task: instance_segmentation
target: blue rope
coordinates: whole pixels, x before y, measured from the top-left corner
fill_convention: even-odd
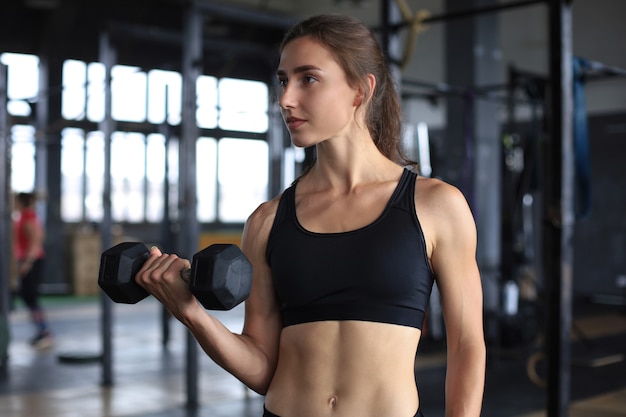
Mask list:
[[[577,220],[585,219],[591,212],[592,201],[590,151],[589,139],[588,122],[586,108],[585,85],[586,80],[584,72],[590,68],[589,62],[574,56],[573,63],[573,131],[575,162],[575,214]]]

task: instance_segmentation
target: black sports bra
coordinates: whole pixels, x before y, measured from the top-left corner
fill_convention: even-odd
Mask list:
[[[304,229],[297,219],[295,207],[295,190],[297,183],[286,189],[280,200],[267,245],[266,257],[271,269],[284,327],[307,322],[331,320],[355,320],[390,323],[421,329],[434,281],[434,275],[428,262],[424,236],[415,210],[414,197],[416,174],[405,169],[395,190],[381,215],[372,223],[357,230],[339,233],[315,233]]]

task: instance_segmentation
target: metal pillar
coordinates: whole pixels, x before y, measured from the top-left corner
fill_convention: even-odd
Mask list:
[[[474,109],[474,122],[473,205],[474,214],[476,221],[478,243],[477,258],[480,267],[485,297],[485,309],[492,310],[500,307],[498,286],[495,282],[504,277],[500,274],[501,260],[501,243],[500,239],[502,223],[501,202],[501,170],[499,165],[495,163],[501,155],[501,126],[494,116],[499,110],[499,104],[494,101],[476,99]],[[491,14],[484,14],[473,18],[475,37],[474,85],[501,84],[502,80],[502,62],[500,58],[498,16]],[[498,6],[498,0],[474,0],[474,4],[479,10],[483,7]]]
[[[9,200],[10,178],[10,162],[9,139],[7,111],[7,66],[0,64],[0,239],[6,249],[0,250],[0,374],[5,374],[8,370],[8,352],[10,336],[9,330],[10,276],[10,269],[12,248],[11,230],[11,206]]]
[[[548,392],[547,411],[548,417],[564,417],[568,415],[570,395],[570,354],[569,337],[572,321],[573,239],[575,217],[574,212],[574,160],[573,137],[572,46],[572,21],[571,0],[549,0],[548,4],[549,20],[549,63],[548,128],[549,132],[546,150],[546,157],[544,201],[544,227],[543,234],[544,254],[544,275],[547,290],[546,305],[546,328],[547,388]]]
[[[394,28],[401,22],[402,18],[400,11],[395,1],[387,0],[381,1],[381,19],[382,29],[380,35],[381,37],[380,42],[388,62],[389,67],[391,72],[392,78],[398,89],[398,94],[401,94],[401,70],[399,64],[402,58],[402,49],[400,43],[400,37]]]
[[[179,245],[179,252],[185,257],[190,258],[198,249],[199,232],[197,218],[196,171],[196,142],[199,135],[196,119],[196,81],[202,73],[202,34],[203,16],[194,5],[186,10],[183,23],[184,31],[182,72],[182,114],[181,127],[182,133],[179,145],[179,220],[180,224]],[[199,403],[198,396],[198,349],[197,342],[189,330],[187,334],[186,369],[187,407],[197,407]]]
[[[51,120],[51,102],[54,96],[48,92],[51,91],[50,78],[51,64],[50,59],[52,59],[49,53],[45,53],[40,56],[38,76],[39,80],[39,90],[35,110],[35,126],[36,130],[34,143],[35,147],[35,191],[41,193],[46,190],[48,185],[46,179],[48,175],[47,169],[48,163],[48,142],[52,145],[56,138],[48,137],[50,133],[48,127]],[[42,213],[37,210],[40,219],[45,226],[46,223],[47,213]],[[55,178],[55,182],[60,183],[59,177]],[[55,202],[48,201],[46,205],[51,204],[55,204]],[[56,237],[52,237],[52,241],[57,242]],[[37,202],[37,208],[38,210],[41,203]],[[56,258],[56,255],[51,257]]]
[[[105,66],[104,97],[104,118],[99,124],[99,128],[103,135],[104,145],[104,181],[102,202],[103,206],[103,216],[101,226],[101,238],[102,248],[108,248],[112,246],[111,180],[111,136],[115,128],[115,123],[111,114],[111,70],[116,60],[116,54],[111,44],[108,33],[104,32],[100,34],[99,47],[99,60]],[[112,308],[112,300],[101,292],[101,321],[102,343],[102,385],[107,386],[113,386],[113,366],[112,329],[113,325]]]
[[[62,85],[62,61],[52,48],[43,48],[44,52],[40,55],[39,74],[40,89],[35,110],[36,122],[36,133],[35,137],[36,153],[36,169],[35,186],[38,192],[45,191],[46,199],[38,204],[37,210],[45,227],[46,237],[44,242],[46,254],[46,272],[42,280],[42,291],[49,293],[66,293],[69,287],[65,273],[65,262],[64,245],[58,244],[64,240],[64,226],[61,216],[61,136],[60,129],[56,123],[61,112],[61,94],[53,92],[55,86]]]
[[[477,258],[483,282],[484,304],[487,320],[491,317],[490,312],[497,313],[500,304],[498,283],[500,278],[500,185],[501,177],[499,165],[492,162],[500,159],[500,125],[494,114],[498,114],[497,103],[477,99],[469,87],[462,100],[451,96],[447,101],[447,124],[444,148],[448,149],[444,171],[439,173],[462,190],[468,200],[476,220],[478,237]],[[499,31],[496,16],[489,14],[465,19],[446,21],[446,81],[452,85],[468,86],[500,83],[501,65],[498,48]],[[463,0],[446,0],[446,16],[455,16],[451,11],[466,7],[467,2]],[[494,0],[474,0],[470,3],[477,10],[482,10],[498,3]],[[490,333],[497,332],[497,317],[487,323],[486,330],[488,339]]]

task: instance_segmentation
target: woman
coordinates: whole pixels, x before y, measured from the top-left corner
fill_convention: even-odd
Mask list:
[[[447,333],[448,353],[446,416],[476,417],[480,414],[484,382],[485,348],[483,339],[481,282],[475,259],[476,238],[474,222],[463,195],[456,188],[434,179],[419,178],[402,165],[407,163],[400,149],[401,107],[381,50],[370,30],[356,19],[335,15],[314,16],[295,26],[284,38],[277,75],[281,87],[279,103],[294,146],[316,148],[316,161],[283,195],[261,205],[246,221],[241,247],[253,266],[252,291],[245,305],[245,323],[241,334],[233,334],[200,306],[179,276],[181,270],[190,266],[189,261],[154,249],[136,278],[193,332],[206,354],[256,392],[265,395],[265,416],[300,417],[409,417],[421,415],[414,371],[414,362],[433,279],[437,281],[442,297]]]
[[[30,312],[32,320],[36,328],[36,333],[30,344],[37,349],[45,349],[52,346],[53,341],[43,309],[39,301],[39,288],[44,266],[45,255],[43,246],[44,238],[44,232],[35,211],[36,197],[34,193],[19,193],[16,197],[16,207],[18,212],[14,222],[14,248],[19,280],[19,293]]]

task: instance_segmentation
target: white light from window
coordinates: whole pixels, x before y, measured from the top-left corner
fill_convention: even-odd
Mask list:
[[[144,193],[143,195],[145,168],[145,147],[144,136],[139,133],[114,132],[111,138],[111,200],[112,220],[117,221],[139,222],[144,220]]]
[[[219,128],[226,130],[231,130],[262,133],[268,131],[268,88],[266,84],[261,82],[256,81],[227,78],[222,78],[219,83]]]
[[[196,120],[199,128],[212,129],[217,127],[217,117],[218,111],[217,106],[218,102],[217,95],[217,81],[215,77],[205,76],[200,76],[196,81],[197,101]]]
[[[165,139],[163,135],[157,134],[152,134],[147,136],[146,151],[146,164],[147,190],[146,221],[153,222],[159,222],[163,220],[164,212],[164,184],[166,180],[165,175],[165,159],[166,155],[165,146]]]
[[[220,196],[219,217],[224,222],[244,222],[253,211],[267,198],[268,178],[268,145],[266,141],[229,138],[219,140],[218,147],[218,176]]]
[[[207,138],[203,137],[198,139],[196,143],[196,169],[197,175],[196,179],[197,199],[197,217],[200,222],[213,222],[216,218],[216,199],[217,169],[217,146],[214,138]]]
[[[146,120],[147,103],[146,98],[147,91],[146,74],[136,67],[117,65],[112,68],[111,75],[112,108],[111,113],[113,119],[122,121],[141,122]]]
[[[178,125],[181,121],[182,78],[180,74],[173,71],[156,70],[152,70],[147,73],[148,81],[148,109],[147,120],[151,123],[160,124],[164,122],[167,114],[167,122],[171,125]]]
[[[67,222],[79,222],[83,220],[83,180],[84,158],[84,134],[82,130],[66,128],[62,131],[61,146],[61,171],[62,175],[61,192],[61,218]]]
[[[86,95],[87,67],[84,62],[76,60],[66,60],[63,65],[63,69],[62,82],[63,86],[62,97],[62,117],[68,120],[83,120],[85,117]]]
[[[12,141],[11,152],[11,188],[16,192],[30,192],[34,190],[35,186],[35,148],[34,137],[35,131],[32,126],[20,125],[16,125],[11,128],[11,137]]]
[[[87,119],[94,122],[102,121],[104,117],[104,110],[105,90],[104,86],[105,76],[105,66],[100,63],[89,63],[87,67]]]
[[[2,53],[0,56],[0,62],[8,67],[7,84],[7,94],[9,99],[19,99],[17,100],[34,99],[37,97],[39,90],[39,58],[33,55],[13,53]]]

